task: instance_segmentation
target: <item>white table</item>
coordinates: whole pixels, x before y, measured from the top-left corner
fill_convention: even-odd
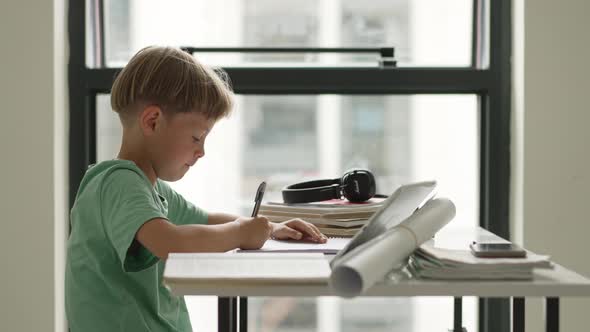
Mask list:
[[[423,280],[413,278],[403,271],[390,274],[385,280],[368,290],[363,296],[401,296],[405,297],[422,296],[455,296],[455,304],[460,306],[460,297],[467,296],[512,298],[513,324],[513,331],[524,331],[524,297],[546,297],[546,331],[557,332],[559,328],[559,297],[590,296],[590,280],[555,263],[554,269],[538,269],[534,271],[534,279],[527,281],[457,281]],[[246,296],[282,296],[303,297],[336,296],[329,286],[327,281],[313,284],[276,284],[254,283],[229,286],[225,284],[221,287],[213,283],[205,285],[186,282],[165,282],[175,295],[213,295],[229,298],[229,330],[235,329],[236,325],[233,319],[237,319],[245,328]],[[482,228],[459,229],[446,227],[436,235],[435,240],[437,246],[466,249],[470,241],[485,242],[507,242]],[[460,316],[455,315],[456,320],[455,327],[460,326]],[[240,313],[237,309],[238,297],[240,302]]]

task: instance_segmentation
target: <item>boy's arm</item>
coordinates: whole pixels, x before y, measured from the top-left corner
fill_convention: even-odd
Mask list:
[[[143,224],[137,232],[135,238],[139,242],[154,255],[162,259],[166,259],[169,253],[198,252],[224,252],[238,248],[247,249],[259,249],[269,237],[272,228],[267,219],[263,217],[247,218],[241,217],[234,221],[217,225],[202,225],[198,224],[176,225],[163,218],[155,218]]]
[[[197,224],[181,225],[176,225],[165,219],[159,218],[155,218],[143,224],[137,232],[136,239],[145,247],[156,256],[162,259],[167,258],[168,254],[172,252],[225,252],[240,247],[240,227],[238,222],[219,225],[201,225]]]
[[[225,223],[237,220],[240,217],[238,216],[225,213],[221,213],[209,212],[208,215],[208,225],[214,225],[225,224]]]

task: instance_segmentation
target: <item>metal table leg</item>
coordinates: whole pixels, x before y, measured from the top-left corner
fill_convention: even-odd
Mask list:
[[[512,297],[512,332],[525,332],[525,298],[521,297]]]
[[[559,332],[559,297],[547,297],[545,307],[545,314],[546,332]]]
[[[455,297],[454,300],[454,312],[453,329],[448,331],[453,332],[467,332],[466,327],[465,329],[462,325],[462,297]]]
[[[246,297],[239,297],[239,307],[238,316],[239,328],[239,332],[247,332],[248,328],[248,298]]]
[[[218,328],[220,332],[237,332],[237,324],[236,315],[238,314],[237,309],[237,297],[218,297]]]

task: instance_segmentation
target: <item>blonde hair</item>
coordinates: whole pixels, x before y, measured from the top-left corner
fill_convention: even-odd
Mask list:
[[[206,118],[216,120],[230,115],[233,105],[233,95],[226,73],[220,70],[216,71],[199,63],[193,56],[179,49],[168,47],[149,46],[139,51],[116,77],[111,90],[111,105],[113,110],[119,114],[123,124],[139,103],[159,105],[165,113],[196,112],[203,114]]]

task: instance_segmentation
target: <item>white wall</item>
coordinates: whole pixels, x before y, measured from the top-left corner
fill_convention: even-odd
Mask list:
[[[65,23],[64,0],[1,0],[0,5],[0,158],[0,213],[2,220],[0,226],[0,257],[2,264],[0,275],[0,331],[63,331],[63,243],[65,236],[65,212],[66,208],[65,183],[65,85],[64,27]]]
[[[525,246],[535,251],[550,254],[555,261],[586,276],[590,276],[590,259],[588,245],[590,233],[590,218],[587,210],[590,197],[590,133],[590,99],[590,46],[588,34],[590,23],[587,16],[590,11],[590,2],[583,0],[556,1],[548,0],[524,1],[524,45],[524,49],[524,91],[523,138],[522,203],[522,234]],[[590,299],[567,299],[562,301],[561,314],[561,331],[587,331]],[[535,303],[527,308],[527,331],[542,331],[542,308],[539,301],[527,301]]]

